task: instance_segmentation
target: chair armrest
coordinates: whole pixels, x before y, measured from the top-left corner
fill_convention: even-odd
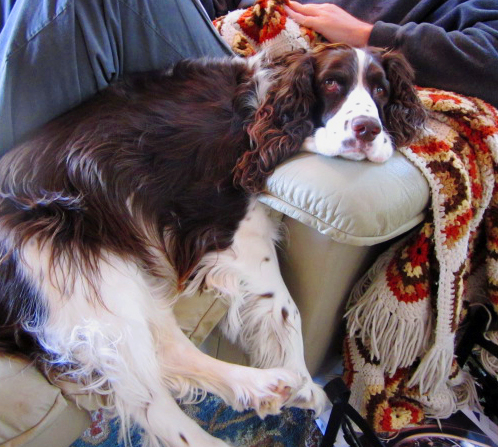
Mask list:
[[[382,164],[352,161],[307,153],[301,153],[279,166],[267,182],[267,190],[259,199],[272,208],[330,237],[338,242],[354,245],[374,245],[391,239],[411,229],[423,220],[425,210],[429,202],[430,192],[428,184],[418,168],[414,166],[400,153],[396,152],[390,160]]]
[[[351,289],[385,247],[382,243],[406,232],[422,221],[430,198],[430,190],[427,182],[417,167],[413,166],[401,153],[397,153],[385,164],[352,161],[306,153],[302,153],[278,167],[267,183],[267,190],[259,199],[264,203],[283,214],[289,240],[281,254],[281,269],[284,280],[301,313],[306,363],[312,374],[336,359],[341,346],[344,309]]]

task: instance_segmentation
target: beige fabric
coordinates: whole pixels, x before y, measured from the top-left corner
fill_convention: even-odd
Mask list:
[[[56,387],[60,388],[65,398],[81,409],[90,412],[95,411],[106,406],[106,396],[93,393],[89,393],[84,390],[80,384],[63,380],[54,379],[53,382]]]
[[[62,395],[61,390],[50,384],[35,368],[25,361],[20,359],[6,356],[0,356],[0,447],[11,447],[24,446],[54,425],[65,412],[69,411],[67,402]],[[81,432],[81,426],[80,421],[75,421],[76,429],[66,428],[66,438],[73,442]],[[51,446],[63,445],[56,438],[52,438]],[[34,443],[37,447],[42,444]]]
[[[68,401],[67,406],[59,416],[55,422],[46,429],[42,431],[37,431],[36,437],[23,444],[22,447],[66,447],[72,444],[91,424],[91,419],[89,413],[80,409],[72,402]]]
[[[226,313],[228,307],[213,295],[215,294],[208,292],[198,293],[191,297],[183,297],[178,300],[174,307],[174,313],[181,328],[194,344],[201,345],[212,330],[216,326]]]
[[[250,364],[248,356],[245,354],[239,346],[233,344],[224,337],[220,329],[216,327],[208,336],[200,347],[202,351],[218,359],[229,363],[233,363],[246,366]]]
[[[340,243],[293,219],[283,219],[289,231],[289,241],[281,257],[281,267],[282,275],[292,297],[301,313],[305,360],[311,374],[315,375],[326,359],[330,361],[338,356],[341,350],[344,308],[351,289],[359,278],[368,268],[382,249],[381,245],[371,246],[356,246]]]
[[[331,158],[309,153],[302,153],[278,167],[267,183],[267,192],[259,198],[265,204],[339,242],[355,245],[374,245],[388,240],[407,231],[422,221],[429,199],[429,187],[422,174],[401,153],[397,152],[388,162],[380,164],[352,161],[336,158]]]

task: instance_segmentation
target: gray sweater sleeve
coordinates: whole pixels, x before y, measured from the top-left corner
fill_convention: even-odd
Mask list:
[[[397,49],[405,55],[416,71],[416,83],[421,86],[439,88],[481,98],[498,107],[498,21],[484,22],[478,22],[474,26],[458,31],[452,31],[448,32],[438,26],[426,23],[417,24],[412,22],[402,25],[390,24],[380,21],[375,23],[369,41],[369,45],[393,48]]]

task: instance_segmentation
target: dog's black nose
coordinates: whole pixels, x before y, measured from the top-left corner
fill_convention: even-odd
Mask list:
[[[381,131],[381,127],[379,121],[372,117],[360,116],[353,119],[351,125],[357,139],[366,142],[372,142]]]

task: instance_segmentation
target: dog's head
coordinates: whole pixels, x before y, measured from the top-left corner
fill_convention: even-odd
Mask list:
[[[355,160],[368,159],[375,162],[385,162],[392,154],[395,147],[409,143],[420,129],[425,119],[425,111],[413,85],[413,71],[401,54],[373,48],[357,49],[341,44],[319,45],[312,50],[291,52],[274,59],[259,72],[267,74],[263,97],[252,122],[247,128],[252,144],[252,149],[241,156],[234,171],[235,183],[252,193],[261,191],[267,178],[278,164],[304,147],[304,149],[329,156],[340,156]]]
[[[376,162],[384,162],[391,156],[395,147],[409,143],[423,124],[425,117],[425,111],[419,100],[413,85],[414,73],[405,59],[400,53],[373,48],[355,49],[345,45],[319,45],[314,51],[316,60],[315,75],[318,104],[315,117],[317,129],[313,137],[308,138],[304,145],[305,149],[330,156],[341,156],[348,159],[359,160],[367,159]]]

